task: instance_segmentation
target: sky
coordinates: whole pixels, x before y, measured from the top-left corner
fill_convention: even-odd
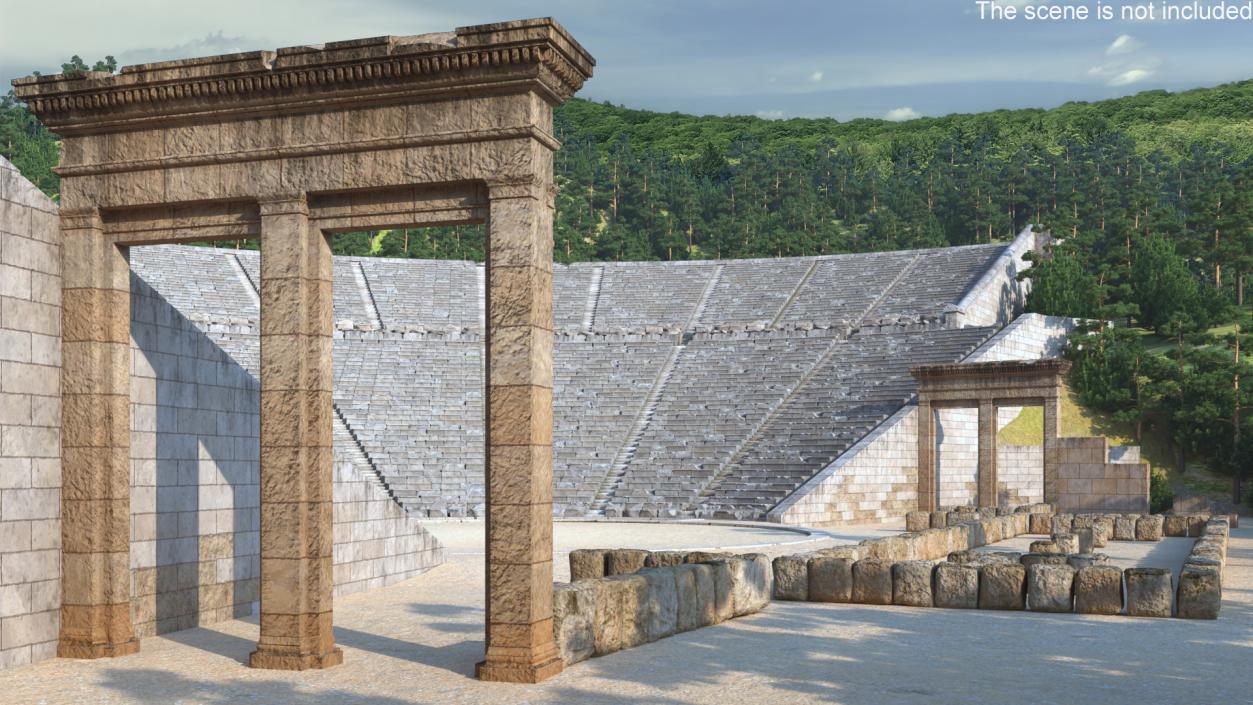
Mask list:
[[[382,35],[421,34],[472,24],[539,16],[553,16],[598,59],[595,74],[580,96],[645,109],[703,114],[749,114],[768,118],[813,117],[901,119],[1003,108],[1051,107],[1070,100],[1095,100],[1155,89],[1178,90],[1253,78],[1253,20],[1027,20],[1045,4],[1083,6],[1095,14],[1098,0],[1043,3],[1032,0],[1006,0],[1018,15],[1012,20],[990,18],[990,5],[970,0],[535,0],[526,3],[501,0],[141,0],[60,0],[53,5],[19,0],[0,0],[0,80],[35,72],[54,73],[74,53],[90,63],[109,54],[128,64]],[[1124,5],[1147,5],[1149,0],[1102,0],[1118,16]],[[1193,0],[1169,0],[1170,4],[1191,6]],[[1152,0],[1158,15],[1166,2]],[[1208,7],[1221,0],[1197,0]]]

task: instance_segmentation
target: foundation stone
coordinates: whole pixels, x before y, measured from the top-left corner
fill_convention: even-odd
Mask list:
[[[1136,567],[1125,570],[1126,592],[1126,607],[1128,616],[1153,617],[1170,617],[1172,610],[1173,587],[1172,582],[1172,573],[1169,569]]]

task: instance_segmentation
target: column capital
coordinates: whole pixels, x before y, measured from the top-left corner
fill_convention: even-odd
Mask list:
[[[99,209],[95,207],[86,207],[82,208],[59,209],[60,227],[63,233],[68,230],[103,230],[103,224]]]
[[[305,192],[288,192],[282,193],[268,194],[257,198],[261,217],[280,215],[295,214],[308,216],[308,204]]]
[[[486,184],[490,200],[525,198],[543,200],[554,198],[556,193],[556,185],[551,181],[534,174],[522,176],[487,180]]]

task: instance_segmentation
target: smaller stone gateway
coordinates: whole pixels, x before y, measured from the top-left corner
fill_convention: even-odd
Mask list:
[[[1147,568],[1130,568],[1125,571],[1127,612],[1128,616],[1153,617],[1171,617],[1173,598],[1172,573],[1169,569]]]

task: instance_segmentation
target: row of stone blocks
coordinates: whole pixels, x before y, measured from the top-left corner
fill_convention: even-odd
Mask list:
[[[770,561],[764,554],[733,555],[696,552],[589,549],[570,553],[571,583],[554,586],[554,636],[561,658],[566,665],[760,611],[769,603],[773,591]]]
[[[935,511],[911,511],[906,513],[906,531],[911,532],[919,532],[931,528],[940,528],[1013,514],[1039,514],[1052,516],[1054,510],[1051,505],[1044,503],[1031,504],[1002,507],[975,507],[965,506],[952,509]]]

